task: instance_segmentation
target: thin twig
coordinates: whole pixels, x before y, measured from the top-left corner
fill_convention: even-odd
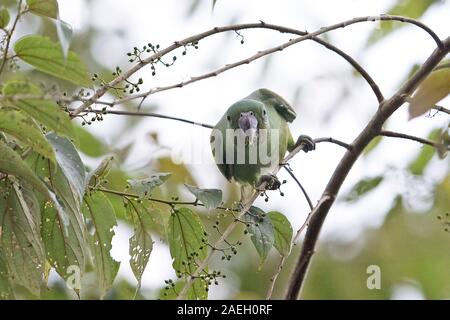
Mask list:
[[[311,201],[309,196],[304,188],[300,182],[294,174],[291,169],[286,166],[284,166],[284,168],[295,181],[300,188],[306,199],[311,210],[313,210],[313,205]]]
[[[99,188],[92,189],[95,190],[101,191],[103,192],[112,194],[123,197],[127,197],[137,199],[143,199],[168,205],[168,206],[172,207],[176,205],[185,205],[198,206],[205,207],[205,205],[197,201],[198,200],[192,201],[172,201],[160,199],[149,197],[143,197],[136,194],[118,191],[101,187]],[[215,208],[218,209],[226,211],[236,211],[238,210],[230,208],[219,206]]]
[[[434,141],[433,141],[419,137],[397,132],[382,130],[379,134],[380,136],[384,136],[398,138],[410,140],[414,141],[431,146],[437,149],[441,149],[446,146],[438,142]]]
[[[22,0],[19,0],[18,5],[17,14],[14,21],[10,31],[6,33],[6,43],[4,49],[2,60],[0,67],[0,77],[2,73],[8,59],[7,54],[8,56],[9,48],[10,44],[13,33],[22,14],[21,10]]]
[[[130,111],[112,110],[97,110],[92,109],[85,111],[88,113],[92,112],[98,114],[106,114],[121,115],[134,116],[149,117],[153,117],[172,120],[178,121],[190,124],[207,128],[212,129],[214,126],[211,125],[182,118],[164,115],[156,113],[150,112],[134,112]]]
[[[443,112],[450,115],[450,110],[442,106],[434,105],[436,106],[431,107],[434,109],[438,111]]]
[[[235,25],[214,28],[205,32],[186,38],[181,41],[177,41],[173,44],[159,51],[147,58],[142,60],[127,71],[122,73],[107,84],[98,89],[88,101],[86,101],[73,112],[73,116],[79,114],[107,92],[109,88],[114,87],[118,84],[131,76],[145,66],[178,48],[200,40],[212,35],[224,32],[231,31],[260,28],[276,30],[281,32],[286,33],[303,34],[302,37],[295,39],[284,45],[268,49],[266,54],[257,54],[255,58],[256,59],[271,53],[282,50],[286,47],[304,40],[310,39],[316,41],[318,35],[340,28],[343,28],[352,24],[369,21],[390,20],[394,20],[412,24],[417,26],[427,32],[436,42],[440,48],[443,45],[439,38],[431,29],[419,21],[409,18],[399,16],[383,15],[378,16],[369,16],[356,18],[323,28],[315,32],[306,34],[297,30],[275,25],[264,23],[266,22]],[[358,66],[357,70],[361,72],[364,77],[375,92],[379,101],[382,101],[382,95],[379,91],[378,86],[374,86],[375,82],[371,78],[367,79],[368,73],[361,67],[352,58],[347,55],[342,55],[342,51],[328,43],[327,48],[334,48],[333,51],[341,55],[354,66]],[[167,86],[171,88],[181,87],[185,84],[182,82],[176,85]],[[149,94],[161,91],[161,89],[155,88],[148,92]],[[241,64],[250,62],[245,59]],[[320,40],[319,43],[324,44],[324,40]]]

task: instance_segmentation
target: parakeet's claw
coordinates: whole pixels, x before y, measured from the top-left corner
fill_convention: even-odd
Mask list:
[[[306,135],[300,135],[298,139],[297,138],[296,146],[302,146],[302,150],[306,153],[310,151],[316,150],[315,149],[315,144],[314,140],[310,137]]]
[[[262,175],[260,178],[259,185],[264,184],[262,183],[266,182],[265,190],[277,190],[280,188],[281,184],[281,183],[278,178],[275,175],[269,174],[265,175]]]

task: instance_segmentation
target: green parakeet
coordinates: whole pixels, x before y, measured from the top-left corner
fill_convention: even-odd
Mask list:
[[[250,185],[255,188],[283,159],[287,151],[291,151],[296,145],[287,123],[292,122],[296,117],[295,111],[285,99],[268,89],[258,89],[243,99],[232,104],[213,129],[211,136],[211,147],[217,165],[222,174],[230,181],[235,181],[243,185]],[[272,189],[278,189],[279,183]]]

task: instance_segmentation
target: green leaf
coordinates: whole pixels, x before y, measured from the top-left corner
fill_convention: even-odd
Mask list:
[[[98,186],[102,183],[102,179],[104,179],[109,173],[112,166],[112,161],[114,160],[113,156],[109,156],[104,159],[101,162],[96,169],[89,173],[87,177],[88,185],[87,183],[87,188],[94,188]]]
[[[170,217],[169,222],[168,239],[170,251],[173,261],[173,267],[177,274],[183,275],[186,273],[192,274],[197,269],[194,262],[199,263],[205,259],[207,255],[207,249],[203,241],[205,231],[198,215],[193,211],[187,208],[174,209]],[[193,296],[197,299],[207,299],[206,285],[202,279],[195,279],[191,288]]]
[[[75,196],[78,205],[81,206],[82,201],[85,190],[86,178],[86,173],[82,162],[73,144],[66,138],[58,136],[53,133],[47,134],[47,138],[52,145],[54,149],[59,167],[61,168]]]
[[[275,239],[274,234],[274,228],[270,219],[266,215],[264,211],[257,207],[253,206],[245,213],[243,218],[247,225],[247,230],[251,236],[252,243],[253,243],[261,259],[261,265],[265,261],[271,248],[273,247]]]
[[[415,0],[397,0],[393,6],[385,13],[389,15],[394,15],[405,16],[411,18],[418,19],[427,11],[429,7],[435,3],[439,2],[439,0],[423,0],[419,1]],[[378,24],[379,28],[374,30],[370,35],[368,39],[367,46],[370,46],[391,33],[395,30],[407,24],[397,21],[382,21]]]
[[[3,251],[0,247],[0,300],[11,300],[15,299],[14,293],[13,291],[9,273],[7,269],[6,261],[4,257]]]
[[[40,229],[41,217],[38,202],[30,187],[15,181],[9,186],[0,188],[2,196],[6,201],[0,201],[0,222],[1,220],[0,244],[10,279],[15,284],[20,285],[26,288],[34,295],[39,296],[41,285],[43,281],[45,260],[44,248],[40,236]]]
[[[417,157],[408,165],[407,169],[411,174],[416,175],[422,175],[425,169],[433,157],[436,151],[434,147],[426,145],[423,145]],[[428,139],[434,141],[438,141],[440,134],[440,129],[436,129],[429,132]]]
[[[99,285],[101,293],[101,298],[111,288],[118,271],[120,264],[111,257],[110,251],[112,247],[112,239],[115,233],[113,229],[117,224],[115,213],[113,208],[107,197],[101,192],[95,192],[84,197],[84,215],[92,221],[93,229],[90,233],[90,245],[94,261],[94,267],[99,281]]]
[[[78,142],[77,148],[82,152],[87,155],[91,157],[98,157],[102,156],[109,151],[105,144],[99,139],[92,134],[86,129],[78,125],[74,125],[74,130],[76,134]]]
[[[139,207],[135,207],[134,216],[131,212],[134,223],[134,234],[129,240],[129,250],[130,260],[129,262],[134,275],[138,282],[137,288],[140,289],[142,276],[149,260],[153,247],[153,241],[150,232],[154,224],[150,216],[143,207],[142,210],[136,209]],[[132,204],[129,204],[128,208],[132,208]]]
[[[15,100],[11,102],[14,106],[20,109],[32,117],[38,122],[45,126],[49,129],[54,130],[57,134],[72,138],[76,137],[73,127],[73,124],[67,113],[62,110],[54,101],[34,99],[21,99],[19,100]],[[42,95],[40,88],[28,82],[20,81],[11,81],[6,83],[3,89],[3,94],[7,96],[19,94]]]
[[[133,180],[127,180],[128,186],[129,184],[130,189],[138,195],[142,197],[150,195],[153,189],[161,185],[170,177],[171,173],[154,173],[149,178]]]
[[[44,194],[48,194],[48,191],[45,185],[26,164],[17,153],[10,148],[4,141],[0,140],[0,172],[15,176],[27,182],[40,192]]]
[[[78,267],[80,272],[84,271],[89,254],[87,231],[82,211],[82,201],[85,189],[85,171],[84,166],[72,143],[68,139],[51,134],[46,136],[53,146],[56,154],[57,166],[53,165],[47,160],[43,160],[38,156],[32,156],[29,161],[33,164],[33,168],[42,178],[46,180],[56,194],[62,210],[47,202],[42,210],[42,236],[45,244],[48,261],[65,280],[69,279],[72,275],[72,266]]]
[[[57,1],[55,0],[27,0],[28,9],[33,13],[39,15],[57,19],[59,14],[58,10],[59,10]]]
[[[277,250],[282,256],[286,256],[290,253],[293,234],[293,230],[291,224],[287,218],[281,213],[276,211],[272,211],[267,214],[273,226],[274,240],[274,246]]]
[[[14,48],[17,56],[24,61],[41,71],[84,87],[90,87],[92,84],[88,74],[87,68],[77,55],[70,50],[66,58],[59,44],[53,42],[49,39],[45,37],[32,35],[28,35],[20,39],[15,43]]]
[[[8,24],[10,20],[10,16],[9,11],[5,8],[1,8],[0,11],[0,28],[5,28]]]
[[[204,204],[207,209],[214,209],[218,207],[222,202],[222,191],[219,189],[201,189],[194,186],[192,186],[185,184],[185,185],[190,192],[195,196],[197,200]]]
[[[360,197],[375,189],[383,180],[385,178],[381,175],[365,178],[361,180],[354,185],[349,193],[344,197],[344,201],[351,202],[358,200]]]
[[[55,155],[52,147],[45,138],[41,131],[31,119],[20,112],[12,109],[2,108],[4,109],[0,109],[0,130],[12,136],[25,145],[30,147],[35,151],[47,158],[55,162]]]
[[[409,101],[409,119],[417,117],[427,112],[438,102],[450,94],[450,66],[445,67],[441,66],[429,74],[420,84]]]

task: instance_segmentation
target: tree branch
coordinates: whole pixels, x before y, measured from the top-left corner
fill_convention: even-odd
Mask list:
[[[73,111],[72,115],[75,116],[83,111],[106,93],[108,89],[115,86],[131,76],[142,68],[176,49],[218,33],[248,29],[269,29],[276,30],[283,33],[290,33],[297,34],[302,36],[282,45],[261,52],[252,57],[230,65],[222,72],[242,64],[247,63],[271,53],[282,50],[287,47],[302,41],[310,39],[323,45],[340,55],[359,71],[369,84],[376,95],[379,102],[382,101],[383,97],[378,87],[373,80],[368,74],[355,60],[332,45],[327,43],[323,40],[317,38],[318,35],[357,23],[370,21],[391,20],[399,21],[415,25],[427,32],[441,48],[442,43],[435,33],[428,27],[422,23],[413,19],[399,16],[381,15],[379,16],[368,16],[351,19],[331,26],[322,28],[312,33],[308,33],[297,30],[276,25],[263,23],[265,22],[234,25],[222,27],[217,27],[202,33],[175,42],[171,45],[147,58],[142,60],[127,71],[121,74],[107,84],[98,89],[89,99]],[[177,84],[165,87],[154,88],[146,93],[148,95],[165,90],[181,87],[187,83],[182,82]],[[195,81],[213,76],[215,72],[198,77],[194,77]],[[195,82],[190,79],[189,83]],[[139,97],[138,95],[133,97]]]
[[[445,108],[442,106],[434,105],[436,106],[431,107],[434,109],[438,111],[443,112],[450,115],[450,110],[446,108]]]
[[[165,119],[178,121],[190,124],[207,128],[211,129],[215,126],[213,126],[209,124],[198,122],[177,117],[169,116],[151,112],[137,112],[117,110],[101,110],[89,109],[86,113],[106,114],[121,115],[134,116],[149,117],[153,117]]]
[[[4,49],[2,60],[0,67],[0,77],[2,73],[8,59],[8,53],[12,36],[13,33],[22,14],[21,9],[22,4],[22,0],[19,0],[18,5],[17,14],[14,21],[10,31],[7,31],[5,28],[6,34],[6,43]]]
[[[352,150],[346,152],[336,168],[323,193],[321,199],[315,208],[315,212],[312,216],[306,233],[301,252],[290,280],[288,290],[286,295],[286,299],[297,299],[304,282],[306,275],[317,241],[322,226],[343,182],[354,164],[370,141],[380,133],[384,123],[404,102],[405,96],[409,96],[412,92],[437,65],[446,55],[450,50],[450,37],[447,37],[433,52],[414,75],[391,97],[380,104],[380,107],[366,126],[352,143]]]
[[[414,141],[431,146],[437,149],[440,149],[445,146],[439,142],[433,141],[419,137],[414,136],[406,134],[390,131],[389,131],[384,130],[379,133],[380,136],[384,136],[398,138],[410,140]]]

